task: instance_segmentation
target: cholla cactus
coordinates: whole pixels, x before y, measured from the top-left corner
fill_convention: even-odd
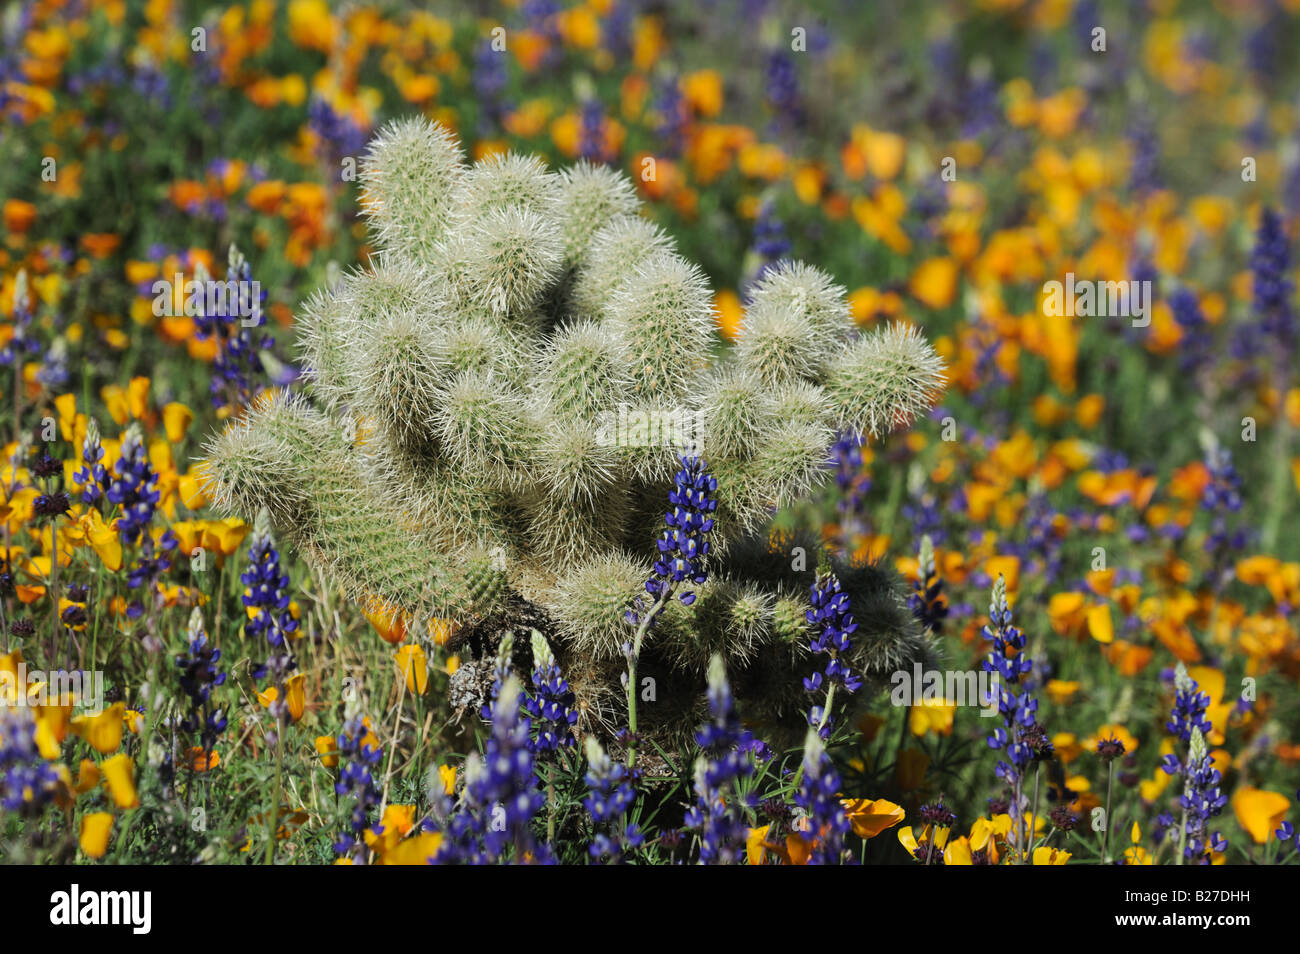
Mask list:
[[[628,629],[622,614],[643,587],[679,452],[694,445],[719,481],[715,565],[694,607],[674,606],[657,625],[644,668],[694,697],[711,655],[720,653],[742,687],[748,670],[779,662],[791,685],[807,640],[802,619],[813,569],[793,571],[799,560],[753,540],[774,509],[804,497],[824,480],[828,447],[837,428],[882,435],[930,405],[943,382],[941,364],[924,339],[901,326],[858,337],[842,289],[817,268],[799,263],[776,266],[757,285],[738,347],[718,358],[710,289],[700,269],[680,256],[666,233],[641,217],[631,182],[610,168],[581,163],[556,175],[535,158],[507,154],[467,165],[449,132],[418,118],[391,124],[373,142],[364,167],[365,202],[377,251],[371,268],[351,273],[306,303],[300,342],[313,401],[285,393],[255,405],[209,447],[214,500],[231,513],[249,515],[266,505],[277,532],[364,602],[403,610],[412,617],[497,618],[520,597],[551,616],[555,647],[582,705],[615,685]],[[926,647],[895,590],[875,584],[863,592],[889,605],[883,612],[854,602],[860,618],[883,620],[860,641],[871,662],[907,663]],[[690,726],[699,714],[693,700],[670,708]]]

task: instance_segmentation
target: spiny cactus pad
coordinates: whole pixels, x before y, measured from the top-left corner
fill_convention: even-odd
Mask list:
[[[556,174],[536,158],[510,154],[467,164],[452,134],[425,120],[392,123],[374,139],[364,167],[365,203],[376,251],[370,265],[313,296],[304,309],[301,349],[311,397],[279,395],[257,402],[208,448],[213,497],[227,512],[247,516],[266,506],[277,531],[360,600],[396,607],[412,615],[482,616],[498,610],[512,592],[544,608],[556,622],[559,657],[617,660],[629,630],[622,613],[644,585],[679,451],[694,445],[720,482],[715,575],[694,607],[676,607],[657,627],[647,650],[695,693],[702,668],[716,651],[739,671],[778,658],[797,663],[808,579],[756,574],[738,543],[824,480],[827,449],[837,428],[882,435],[931,405],[942,382],[941,364],[922,337],[902,327],[857,335],[842,288],[814,266],[783,262],[758,283],[737,348],[718,348],[708,280],[661,229],[641,217],[632,183],[612,169],[582,163]],[[862,589],[890,605],[859,612],[880,624],[882,644],[869,657],[894,666],[925,648],[887,586]]]

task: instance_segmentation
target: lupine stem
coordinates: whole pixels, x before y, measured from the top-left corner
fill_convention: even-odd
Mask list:
[[[267,842],[264,857],[264,864],[271,865],[274,859],[275,840],[278,826],[283,763],[283,739],[285,726],[282,720],[277,719],[277,736],[276,749],[275,780],[272,792],[272,806],[268,813]]]
[[[1102,859],[1103,865],[1109,862],[1108,846],[1109,842],[1109,833],[1112,826],[1111,803],[1115,770],[1113,759],[1108,764],[1108,779],[1106,809],[1106,822],[1103,830]]]
[[[1182,865],[1184,860],[1184,855],[1186,844],[1186,834],[1188,809],[1184,805],[1182,813],[1180,825],[1180,831],[1176,861],[1175,865]]]
[[[1038,806],[1039,784],[1041,769],[1041,762],[1036,764],[1034,787],[1034,792],[1032,806],[1032,821],[1029,831],[1029,840],[1027,854],[1031,862],[1032,861],[1035,836],[1035,831],[1038,821]]]
[[[825,726],[829,718],[834,697],[836,685],[833,681],[829,686],[825,700],[822,715],[817,728],[819,733]]]
[[[664,584],[659,597],[642,618],[635,633],[628,661],[628,744],[626,748],[626,763],[629,770],[635,769],[637,720],[637,664],[644,638],[654,620],[672,597],[676,583],[669,581]]]

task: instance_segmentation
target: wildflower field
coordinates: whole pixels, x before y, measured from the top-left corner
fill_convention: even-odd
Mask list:
[[[1180,866],[1294,864],[1300,857],[1300,322],[1296,289],[1300,209],[1300,1],[524,0],[470,4],[1,0],[0,22],[0,860],[24,865],[595,864]]]

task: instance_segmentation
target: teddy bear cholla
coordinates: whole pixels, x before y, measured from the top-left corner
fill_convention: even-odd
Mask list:
[[[629,627],[623,614],[645,586],[681,448],[607,426],[611,416],[688,414],[702,425],[692,437],[719,485],[709,578],[691,607],[673,604],[656,626],[640,670],[658,680],[661,702],[646,714],[693,719],[711,653],[723,653],[742,701],[748,673],[767,687],[754,702],[777,715],[795,705],[815,549],[801,567],[762,533],[774,510],[810,495],[827,477],[827,449],[839,431],[882,436],[931,406],[943,384],[942,363],[914,328],[902,324],[858,334],[842,288],[819,269],[796,261],[777,264],[755,285],[736,346],[725,349],[716,336],[711,291],[699,268],[682,257],[667,234],[643,215],[631,181],[609,167],[582,162],[555,173],[531,155],[493,155],[469,165],[451,132],[422,118],[391,123],[374,140],[363,165],[364,203],[376,250],[369,263],[314,295],[302,308],[300,346],[311,396],[278,392],[259,400],[209,444],[208,471],[214,501],[230,514],[247,516],[266,505],[278,533],[359,601],[420,619],[449,618],[470,627],[522,600],[546,615],[555,652],[579,695],[607,696],[617,684]],[[925,637],[912,623],[896,587],[877,570],[852,593],[855,613],[881,627],[858,635],[864,669],[908,664],[929,652]],[[784,679],[796,693],[773,691]]]

